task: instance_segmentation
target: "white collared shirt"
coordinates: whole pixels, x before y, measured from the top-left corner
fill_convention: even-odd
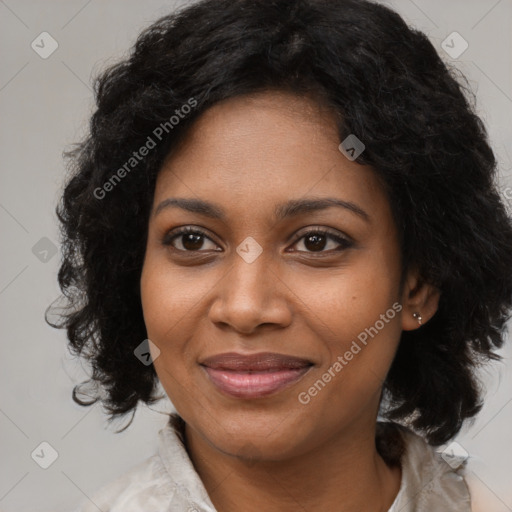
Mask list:
[[[128,512],[217,512],[199,476],[195,470],[183,443],[181,434],[178,428],[177,415],[173,413],[174,418],[158,434],[158,452],[116,479],[102,487],[90,499],[86,499],[74,512]],[[454,469],[430,446],[418,435],[407,431],[402,433],[405,443],[405,451],[401,459],[402,471],[402,480],[399,492],[389,512],[471,512],[470,494],[465,478],[465,464]]]

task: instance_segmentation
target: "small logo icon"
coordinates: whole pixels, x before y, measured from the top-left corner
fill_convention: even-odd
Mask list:
[[[255,261],[263,251],[262,247],[257,243],[255,239],[251,237],[247,237],[236,249],[236,252],[243,258],[246,263],[251,263]]]
[[[452,58],[455,59],[459,58],[467,49],[469,45],[468,43],[458,32],[454,31],[449,35],[447,37],[441,44],[442,49]]]
[[[57,252],[57,248],[53,242],[47,237],[42,237],[32,248],[32,252],[42,263],[46,263],[52,259]]]
[[[49,33],[44,31],[40,34],[33,40],[31,44],[31,48],[43,59],[47,59],[56,51],[58,47],[58,43]]]
[[[32,459],[43,469],[47,469],[56,461],[58,457],[58,453],[48,442],[44,441],[35,448],[31,454]]]
[[[142,343],[138,345],[134,351],[134,355],[146,366],[150,365],[160,356],[160,351],[158,347],[152,342],[148,338],[142,342]]]
[[[442,458],[454,469],[458,468],[462,464],[466,461],[470,454],[457,442],[453,442],[445,448],[441,454]]]
[[[361,140],[354,134],[350,134],[349,136],[342,141],[338,148],[350,161],[354,161],[362,154],[365,149],[365,146]]]

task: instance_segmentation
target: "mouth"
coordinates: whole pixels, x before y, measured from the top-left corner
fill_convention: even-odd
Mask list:
[[[250,399],[265,397],[283,390],[298,382],[313,366],[312,362],[305,359],[286,355],[271,353],[263,353],[248,355],[233,353],[226,353],[204,359],[200,364],[214,386],[224,394],[237,398]]]

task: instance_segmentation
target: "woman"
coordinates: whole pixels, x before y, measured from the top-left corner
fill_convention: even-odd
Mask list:
[[[512,228],[495,186],[496,161],[483,124],[464,95],[464,90],[423,33],[410,29],[396,13],[381,5],[359,0],[306,0],[302,1],[204,0],[157,21],[140,35],[130,57],[104,72],[96,82],[97,105],[89,137],[70,154],[74,168],[57,212],[63,225],[64,257],[58,279],[71,307],[61,325],[66,327],[72,350],[92,363],[91,402],[72,396],[83,406],[101,400],[112,419],[135,411],[138,402],[154,403],[159,381],[177,410],[159,436],[159,452],[85,501],[80,511],[286,511],[290,510],[383,511],[470,511],[472,498],[463,464],[435,453],[434,447],[447,443],[482,406],[473,370],[479,361],[497,358],[512,299]]]

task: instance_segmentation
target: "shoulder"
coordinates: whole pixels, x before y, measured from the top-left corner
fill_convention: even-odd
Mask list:
[[[442,510],[446,512],[501,512],[503,508],[501,501],[490,499],[490,491],[472,469],[471,459],[460,458],[450,449],[450,445],[443,451],[430,446],[423,438],[404,428],[396,426],[395,433],[398,431],[403,442],[399,449],[403,475],[402,480],[402,487],[395,503],[389,512],[399,511],[404,512],[429,512],[433,510]],[[396,442],[391,435],[391,445],[397,454]]]
[[[398,432],[402,441],[401,445],[400,462],[402,469],[402,480],[400,490],[393,505],[388,512],[429,512],[433,510],[442,510],[448,512],[481,512],[476,509],[472,509],[472,496],[466,479],[467,475],[467,468],[466,461],[458,459],[447,453],[441,453],[431,446],[420,436],[405,428],[396,426],[394,435]]]
[[[138,512],[143,510],[148,512],[159,511],[169,504],[173,491],[172,483],[166,476],[166,472],[159,455],[155,454],[97,490],[93,495],[83,500],[79,507],[72,512],[96,512],[100,509],[105,512]]]
[[[467,471],[466,480],[471,496],[471,506],[472,504],[471,512],[503,512],[506,508],[500,498],[491,491],[473,471]]]
[[[215,512],[215,509],[188,455],[184,441],[184,422],[174,413],[166,426],[159,431],[158,440],[158,453],[150,457],[133,468],[101,488],[89,498],[84,499],[81,505],[74,512],[139,512],[160,512],[164,510],[194,510],[198,512]]]

